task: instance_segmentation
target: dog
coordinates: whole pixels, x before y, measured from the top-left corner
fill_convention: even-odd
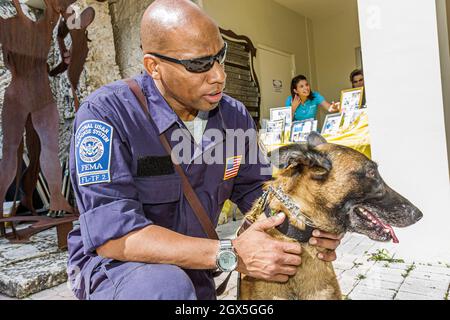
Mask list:
[[[282,211],[287,215],[284,224],[267,232],[274,238],[286,241],[299,241],[302,246],[302,263],[298,268],[296,275],[290,278],[287,283],[268,282],[242,275],[239,282],[239,300],[342,300],[342,294],[332,264],[318,259],[317,255],[322,249],[309,245],[308,241],[314,229],[318,229],[335,234],[354,232],[368,236],[372,240],[384,242],[390,241],[399,242],[392,227],[407,227],[419,221],[423,216],[420,210],[386,184],[378,172],[377,164],[362,154],[347,147],[328,143],[320,134],[312,133],[306,143],[285,146],[269,154],[272,164],[279,169],[276,179],[267,183],[264,188],[264,194],[255,204],[247,215],[239,233],[243,232],[250,224]]]

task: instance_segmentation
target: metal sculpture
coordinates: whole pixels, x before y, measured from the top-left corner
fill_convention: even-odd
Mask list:
[[[32,234],[47,228],[75,220],[74,210],[62,194],[62,172],[58,154],[59,117],[57,107],[50,88],[49,75],[55,76],[67,70],[77,110],[79,103],[75,92],[88,53],[86,29],[94,19],[95,11],[90,7],[84,10],[78,19],[79,23],[73,28],[67,24],[72,15],[68,8],[77,0],[43,0],[46,6],[43,16],[36,21],[32,21],[24,13],[18,0],[12,0],[17,12],[16,16],[6,19],[0,18],[0,40],[6,67],[10,70],[12,77],[11,83],[6,90],[2,114],[3,134],[3,158],[0,162],[0,235],[6,235],[4,221],[15,222],[24,221],[24,217],[3,218],[3,204],[6,192],[14,178],[18,167],[17,162],[21,164],[21,153],[17,154],[22,148],[23,129],[26,128],[26,142],[30,157],[30,163],[23,179],[25,195],[22,203],[35,214],[31,199],[35,188],[40,167],[48,184],[50,193],[50,212],[65,212],[70,214],[63,221],[53,222],[48,217],[33,217],[33,221],[42,221],[21,234],[13,228],[13,237],[19,241],[27,240]],[[47,59],[52,43],[53,32],[59,20],[58,33],[58,42],[62,57],[62,63],[50,72]],[[72,45],[70,49],[65,48],[64,40],[68,34],[72,37]],[[16,161],[19,155],[20,161]],[[17,175],[21,174],[19,169]]]
[[[95,12],[92,7],[88,7],[80,14],[79,21],[79,25],[75,28],[70,29],[68,26],[68,22],[73,12],[64,12],[58,28],[58,43],[62,58],[61,63],[54,69],[50,72],[50,76],[55,76],[67,70],[69,80],[75,102],[75,111],[77,111],[79,107],[79,101],[76,92],[81,74],[89,51],[88,46],[87,28],[93,21],[95,17]],[[64,39],[70,34],[72,42],[71,48],[67,50]]]

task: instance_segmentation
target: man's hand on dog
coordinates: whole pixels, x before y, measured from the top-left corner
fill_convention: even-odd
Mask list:
[[[344,235],[338,235],[330,233],[325,232],[320,230],[314,230],[313,237],[309,240],[309,244],[326,250],[318,254],[318,258],[324,261],[331,262],[335,261],[337,257],[335,251],[340,244],[342,239]]]
[[[277,240],[268,235],[265,231],[280,225],[285,220],[285,215],[282,213],[278,215],[261,221],[257,221],[236,239],[232,242],[239,257],[238,271],[253,278],[282,283],[288,281],[289,277],[295,275],[298,267],[301,263],[300,255],[302,251],[300,244],[296,242],[288,242]],[[314,230],[314,237],[310,239],[310,244],[326,249],[323,253],[319,254],[318,258],[325,261],[334,261],[336,258],[335,250],[340,243],[341,237],[336,235],[323,232],[324,231]]]

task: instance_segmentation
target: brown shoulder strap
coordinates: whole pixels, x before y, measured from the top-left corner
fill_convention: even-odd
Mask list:
[[[180,165],[172,158],[173,163],[176,171],[180,176],[182,180],[183,192],[187,200],[197,217],[203,229],[210,239],[218,240],[219,238],[209,217],[189,181]],[[138,100],[142,109],[151,123],[156,127],[150,114],[147,100],[140,87],[134,79],[126,79],[125,81]],[[173,158],[172,149],[165,135],[161,134],[159,137],[161,142],[167,153]]]

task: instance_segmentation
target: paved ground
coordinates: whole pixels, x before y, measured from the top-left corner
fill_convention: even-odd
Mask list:
[[[334,264],[342,291],[346,299],[359,300],[448,300],[450,287],[450,264],[442,263],[433,265],[402,261],[400,257],[395,257],[394,245],[375,243],[362,235],[347,235],[338,251],[338,260]],[[39,300],[75,300],[66,283],[50,289],[33,295],[24,299]],[[218,299],[225,300],[236,300],[237,276],[235,272],[230,281],[227,292]],[[220,238],[228,238],[233,235],[240,222],[229,223],[218,228]],[[0,300],[12,299],[0,295]]]

